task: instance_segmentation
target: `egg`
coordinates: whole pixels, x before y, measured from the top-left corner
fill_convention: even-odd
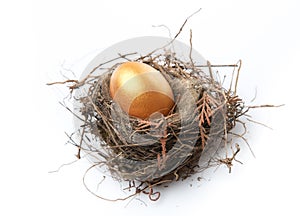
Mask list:
[[[125,62],[118,66],[113,72],[110,79],[110,94],[114,101],[126,112],[130,115],[142,119],[148,119],[152,115],[156,113],[160,113],[167,117],[174,105],[174,95],[169,83],[159,71],[147,64],[138,62]]]

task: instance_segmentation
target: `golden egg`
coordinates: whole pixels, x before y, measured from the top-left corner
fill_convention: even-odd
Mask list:
[[[126,62],[117,67],[112,74],[110,82],[110,93],[113,100],[119,104],[122,109],[130,115],[136,117],[143,119],[147,119],[153,114],[158,112],[164,115],[167,116],[174,105],[174,96],[171,88],[168,82],[162,74],[154,68],[146,64],[137,62]]]

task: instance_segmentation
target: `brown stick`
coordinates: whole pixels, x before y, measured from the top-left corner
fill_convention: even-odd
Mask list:
[[[71,83],[69,82],[73,83],[77,83],[78,85],[79,81],[77,80],[65,80],[67,81],[54,82],[45,84],[47,85],[62,84]]]
[[[155,49],[153,51],[146,55],[146,56],[150,56],[157,51],[165,48],[173,43],[180,34],[182,31],[188,20],[193,16],[199,12],[201,12],[199,11],[203,8],[199,8],[199,9],[186,18],[186,19],[182,25],[181,26],[179,30],[173,39],[168,43],[162,47]]]

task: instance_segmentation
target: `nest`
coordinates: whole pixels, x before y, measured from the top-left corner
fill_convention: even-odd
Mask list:
[[[273,105],[245,106],[243,101],[237,96],[236,91],[241,63],[234,65],[222,65],[238,68],[234,88],[232,79],[229,89],[225,89],[219,81],[214,77],[211,64],[197,65],[192,58],[192,31],[190,31],[190,45],[189,62],[176,56],[176,52],[165,49],[171,47],[187,22],[189,18],[201,10],[201,8],[187,18],[174,38],[164,46],[156,49],[148,54],[134,58],[129,58],[132,54],[136,56],[137,53],[125,54],[102,63],[90,70],[88,74],[80,80],[72,79],[61,82],[48,83],[50,85],[71,83],[69,87],[75,108],[73,112],[69,107],[65,107],[73,113],[76,119],[78,131],[69,136],[69,142],[79,148],[77,157],[81,159],[83,152],[93,163],[90,169],[105,164],[113,179],[130,182],[128,189],[135,188],[135,192],[129,196],[112,200],[99,196],[87,187],[90,192],[100,198],[113,201],[127,199],[142,192],[149,195],[150,200],[157,200],[161,193],[153,191],[153,187],[159,185],[186,178],[195,173],[199,173],[212,166],[224,164],[231,170],[232,163],[240,149],[238,144],[231,158],[227,156],[226,147],[232,148],[232,140],[228,138],[228,134],[233,134],[241,138],[248,144],[243,136],[231,132],[235,127],[237,123],[241,123],[246,131],[245,123],[238,119],[248,112],[250,108],[273,107]],[[130,116],[121,109],[112,99],[109,92],[110,77],[117,66],[126,61],[135,61],[150,65],[164,76],[172,88],[175,100],[175,105],[168,116],[157,115],[145,120]],[[78,141],[73,138],[74,134],[80,135]],[[108,63],[118,62],[108,68]],[[98,75],[96,71],[105,71]],[[75,96],[72,95],[74,90],[76,90]],[[221,155],[226,155],[222,159]]]
[[[177,58],[175,53],[166,52],[159,54],[151,54],[137,58],[133,60],[147,64],[158,70],[168,81],[173,91],[175,99],[175,105],[168,116],[157,115],[152,118],[145,120],[130,116],[121,109],[118,104],[113,101],[109,93],[109,82],[112,73],[118,65],[128,60],[125,55],[120,57],[120,62],[107,69],[105,73],[94,76],[92,72],[80,82],[70,88],[85,87],[84,94],[76,97],[79,109],[79,113],[82,124],[80,128],[80,143],[76,144],[79,149],[78,158],[82,150],[93,156],[95,164],[104,162],[108,168],[113,177],[131,182],[138,181],[151,186],[186,178],[195,172],[199,172],[211,166],[215,155],[228,143],[227,134],[235,126],[237,118],[243,114],[244,110],[243,102],[230,90],[224,89],[220,83],[216,81],[212,74],[210,64],[197,66],[192,62],[184,62]],[[203,67],[209,67],[210,74],[203,71]]]
[[[93,163],[87,172],[92,168],[105,166],[115,180],[126,181],[130,184],[127,189],[135,188],[135,192],[124,198],[110,199],[97,195],[85,185],[90,192],[99,198],[112,201],[127,199],[142,192],[148,195],[151,200],[157,200],[160,196],[160,192],[154,192],[153,187],[186,178],[196,173],[200,173],[210,167],[222,164],[226,165],[230,171],[236,156],[240,149],[237,143],[231,157],[223,149],[234,148],[232,139],[228,138],[229,134],[237,136],[248,144],[247,140],[243,136],[247,130],[245,124],[239,118],[247,113],[251,108],[274,107],[273,105],[245,106],[243,100],[237,96],[236,91],[241,64],[241,60],[235,65],[218,65],[218,67],[231,67],[238,68],[235,83],[232,78],[229,89],[224,88],[220,82],[214,77],[211,64],[198,65],[193,61],[190,50],[189,61],[183,60],[176,56],[176,53],[163,48],[170,47],[183,28],[167,45],[148,54],[134,58],[129,58],[132,54],[136,56],[137,53],[121,54],[116,58],[101,63],[90,71],[80,81],[72,79],[61,82],[48,83],[50,85],[72,83],[69,87],[74,103],[75,110],[65,107],[74,114],[77,124],[78,131],[69,136],[69,142],[78,148],[77,157],[88,156]],[[112,99],[109,91],[110,78],[113,72],[118,66],[127,61],[133,61],[147,64],[159,71],[169,83],[175,97],[175,105],[167,116],[157,114],[145,120],[130,116]],[[240,135],[231,132],[239,122],[244,128],[244,132]],[[78,135],[78,142],[73,138],[73,134]],[[108,63],[116,62],[116,63],[108,67]],[[190,48],[192,51],[192,44],[190,39]],[[101,74],[94,73],[102,70]],[[72,95],[75,89],[75,96]]]

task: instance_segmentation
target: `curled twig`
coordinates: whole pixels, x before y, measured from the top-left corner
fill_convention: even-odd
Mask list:
[[[228,168],[229,169],[229,173],[231,173],[231,169],[233,165],[233,163],[231,162],[235,161],[242,164],[242,162],[236,159],[237,154],[240,152],[240,148],[238,144],[236,144],[236,149],[232,156],[233,157],[229,157],[222,159],[217,160],[222,164],[225,164]]]

